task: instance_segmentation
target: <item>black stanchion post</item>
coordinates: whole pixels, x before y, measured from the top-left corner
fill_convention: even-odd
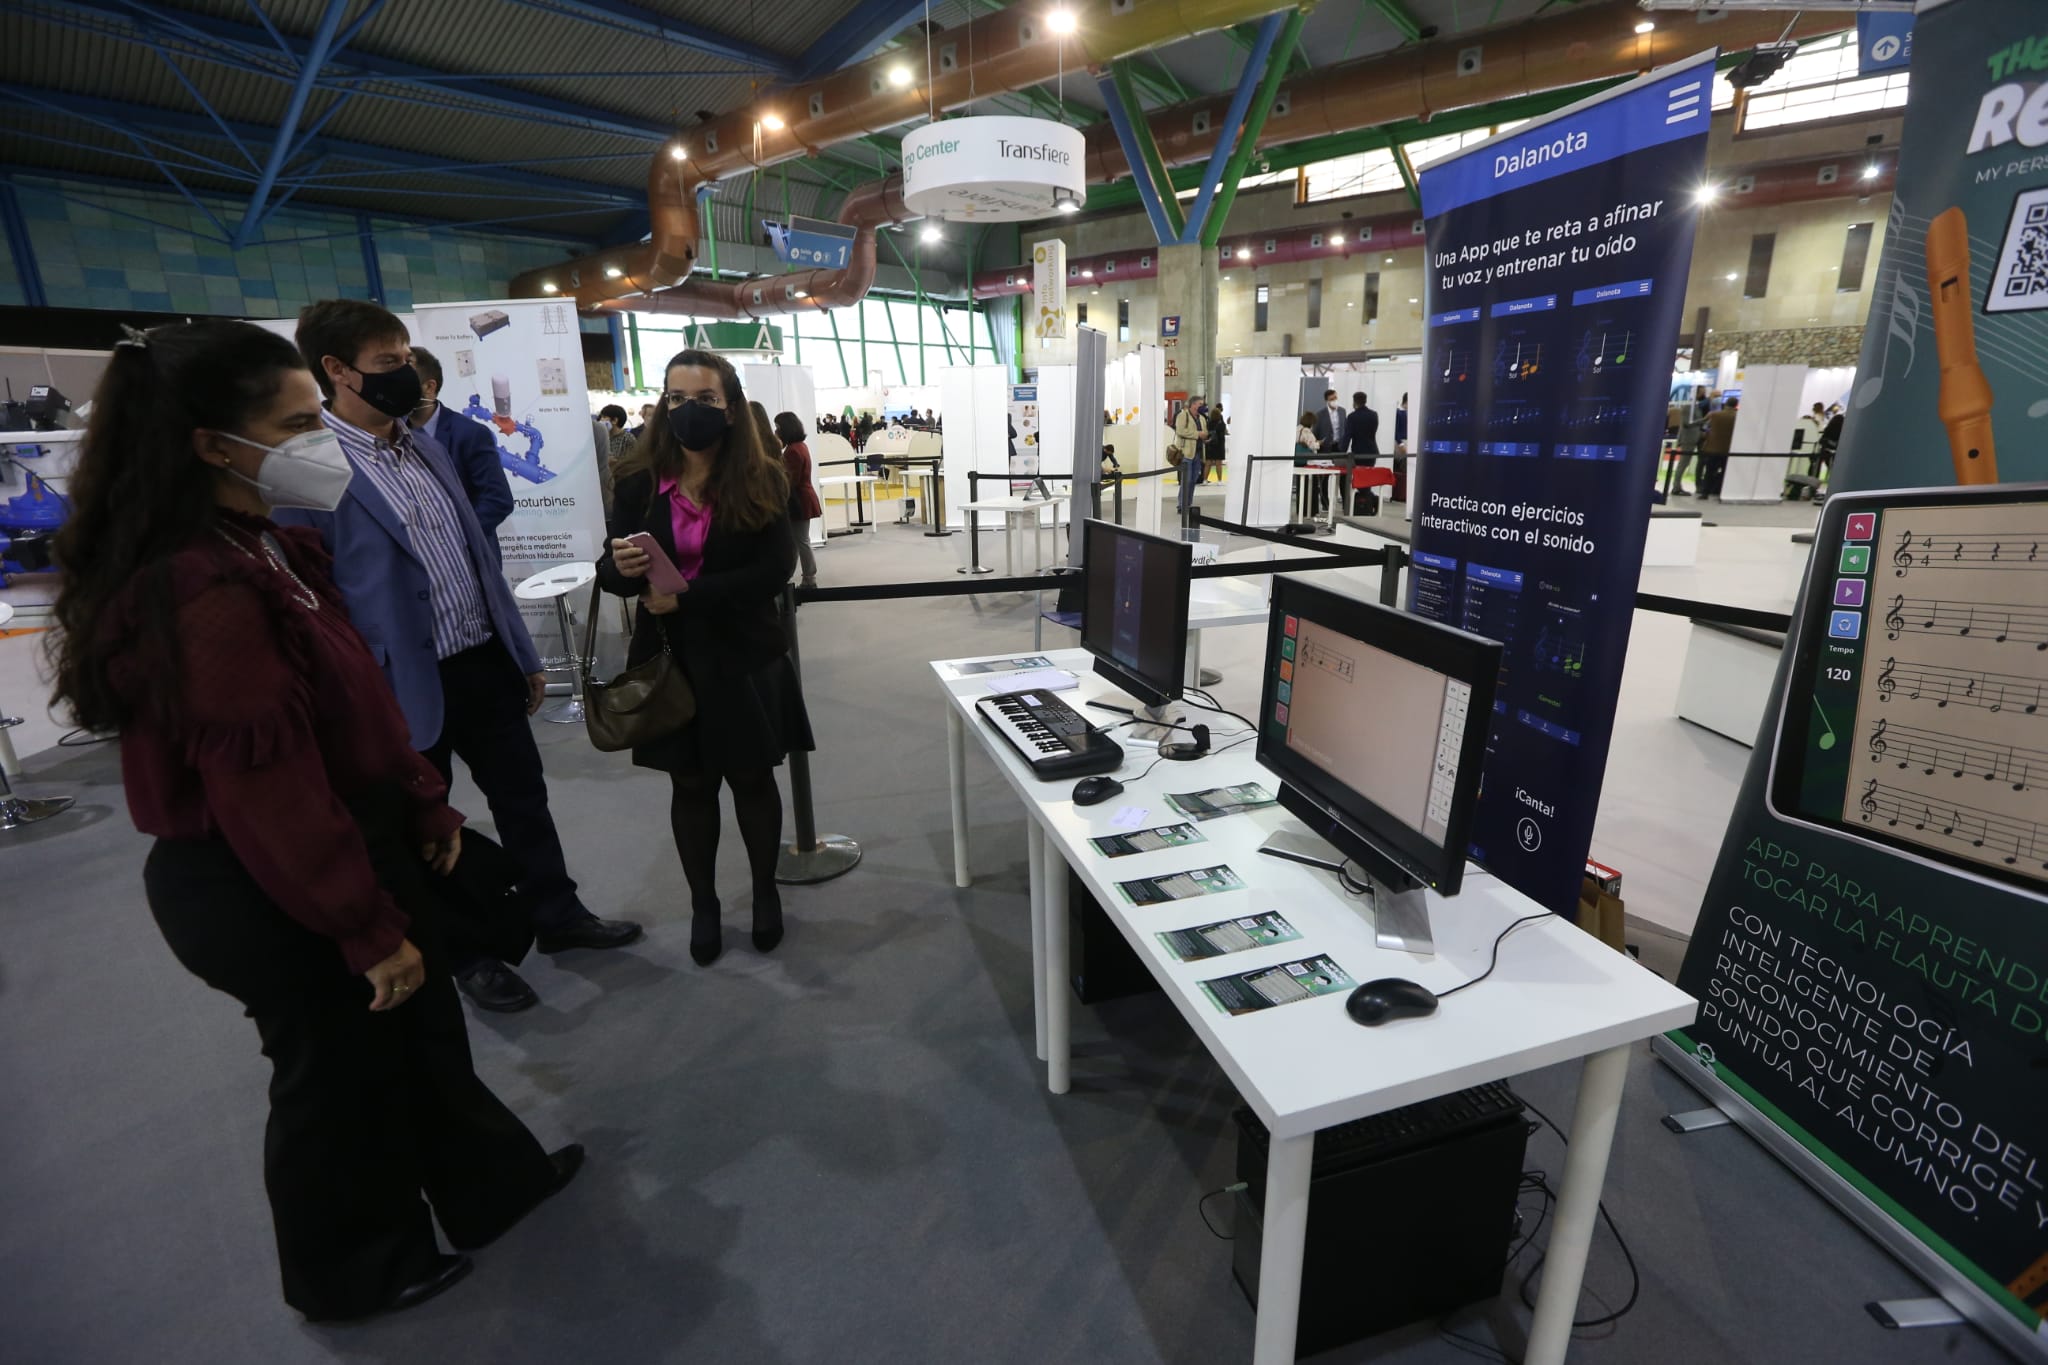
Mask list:
[[[1411,561],[1409,553],[1400,546],[1391,544],[1386,547],[1385,556],[1381,569],[1380,592],[1380,601],[1382,605],[1398,609],[1400,602],[1400,574],[1403,567]]]
[[[789,755],[791,795],[795,826],[795,842],[784,846],[777,860],[776,882],[787,885],[815,884],[840,876],[861,862],[862,851],[857,842],[847,835],[816,833],[808,753],[797,749]],[[801,688],[801,669],[793,588],[786,584],[781,595],[781,610],[791,664]]]

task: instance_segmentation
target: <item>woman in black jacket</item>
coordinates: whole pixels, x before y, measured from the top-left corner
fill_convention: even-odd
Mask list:
[[[792,749],[810,750],[814,744],[778,610],[778,595],[794,569],[795,555],[788,527],[788,488],[781,461],[764,443],[732,365],[714,353],[687,349],[668,363],[663,406],[618,470],[609,546],[597,569],[605,590],[639,600],[628,663],[640,663],[667,647],[696,692],[697,717],[680,731],[632,750],[633,762],[671,774],[671,826],[692,898],[691,954],[700,965],[709,965],[723,950],[715,870],[721,822],[718,794],[721,781],[730,788],[753,879],[753,944],[765,953],[782,941],[783,923],[776,877],[783,805],[772,771]],[[625,538],[643,531],[649,533],[685,579],[685,592],[657,594],[646,581],[651,558]]]

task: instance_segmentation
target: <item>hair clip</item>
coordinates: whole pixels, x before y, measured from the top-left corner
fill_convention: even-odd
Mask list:
[[[123,323],[119,325],[123,336],[121,340],[115,344],[117,348],[130,346],[140,349],[148,349],[149,341],[147,332]]]

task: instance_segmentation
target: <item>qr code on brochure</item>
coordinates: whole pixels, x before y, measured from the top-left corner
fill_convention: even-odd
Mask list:
[[[2048,308],[2048,186],[2024,192],[2017,196],[1984,305],[1987,312],[2026,311]]]

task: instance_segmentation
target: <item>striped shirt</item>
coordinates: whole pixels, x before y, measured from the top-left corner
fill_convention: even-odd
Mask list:
[[[441,660],[487,642],[493,634],[481,584],[452,497],[428,467],[404,421],[397,422],[392,439],[377,438],[327,411],[322,414],[327,426],[335,432],[354,470],[377,490],[407,529],[412,551],[428,571],[435,648]]]

